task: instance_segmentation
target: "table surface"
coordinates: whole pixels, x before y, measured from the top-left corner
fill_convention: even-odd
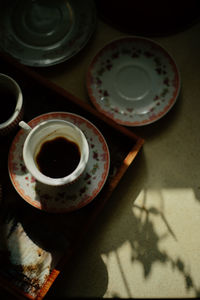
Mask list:
[[[145,143],[142,150],[123,178],[73,259],[73,263],[64,269],[51,288],[46,298],[54,296],[59,297],[134,297],[138,298],[175,297],[175,298],[200,296],[200,258],[199,254],[200,244],[199,234],[200,222],[200,89],[200,24],[197,23],[183,31],[163,37],[153,37],[152,39],[158,42],[170,53],[177,63],[181,76],[181,90],[180,95],[175,105],[167,115],[153,124],[129,129],[145,139]],[[82,100],[91,104],[88,96],[85,82],[87,69],[92,58],[103,45],[115,38],[126,35],[99,19],[95,33],[85,48],[71,60],[56,66],[35,70],[40,74],[77,96]]]

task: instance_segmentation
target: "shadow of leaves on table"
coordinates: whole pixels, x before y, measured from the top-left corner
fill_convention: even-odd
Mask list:
[[[132,263],[136,260],[140,262],[143,267],[144,272],[144,276],[146,279],[149,275],[154,262],[166,263],[170,263],[172,269],[180,272],[185,281],[186,290],[193,289],[197,297],[200,295],[200,289],[195,284],[190,273],[186,269],[184,262],[182,259],[178,257],[174,260],[167,252],[159,250],[158,244],[161,240],[166,238],[170,234],[176,242],[177,240],[176,236],[162,211],[161,211],[154,207],[149,208],[151,209],[146,209],[145,206],[141,207],[134,204],[134,208],[140,209],[141,214],[145,214],[145,221],[142,225],[136,216],[133,217],[137,219],[137,222],[134,224],[140,224],[138,228],[138,232],[137,236],[140,237],[138,247],[135,247],[134,243],[131,242],[133,251],[138,254],[132,256]],[[160,216],[165,225],[167,230],[166,234],[159,236],[157,235],[153,224],[149,219],[149,215]],[[145,253],[145,255],[141,255],[140,253]]]
[[[151,276],[155,264],[165,265],[168,270],[171,268],[172,272],[176,272],[176,276],[178,272],[183,280],[185,286],[185,290],[193,293],[196,297],[200,297],[200,286],[196,284],[190,271],[187,264],[180,256],[174,257],[166,250],[160,247],[160,243],[170,235],[174,240],[176,242],[178,242],[176,235],[162,211],[154,207],[147,209],[143,206],[133,205],[133,211],[138,211],[136,215],[130,210],[129,216],[126,216],[127,222],[123,229],[121,226],[121,233],[116,239],[112,239],[112,247],[108,248],[102,249],[106,257],[106,265],[109,265],[109,260],[114,258],[109,256],[114,256],[117,264],[115,268],[120,274],[123,283],[122,285],[126,291],[127,297],[132,298],[135,283],[134,279],[127,275],[123,258],[122,252],[120,252],[120,248],[123,244],[128,242],[131,250],[130,263],[132,270],[139,265],[142,267],[144,280],[148,280]],[[166,230],[162,235],[158,234],[154,224],[151,219],[156,216],[161,218]],[[111,290],[108,295],[110,297],[122,297],[118,293]]]
[[[164,267],[176,277],[182,278],[186,291],[200,297],[200,287],[196,284],[187,262],[179,255],[175,256],[170,253],[166,248],[160,247],[161,243],[169,238],[176,243],[179,243],[175,229],[169,221],[162,206],[159,209],[156,205],[148,206],[147,199],[147,189],[145,187],[146,177],[148,173],[144,155],[140,154],[134,163],[134,167],[129,169],[121,182],[122,186],[127,184],[126,191],[127,194],[131,193],[129,203],[123,202],[123,193],[124,189],[117,188],[100,217],[96,221],[95,226],[91,229],[89,234],[83,242],[78,252],[72,260],[71,267],[63,270],[62,276],[58,277],[54,285],[47,295],[47,299],[51,299],[54,295],[62,295],[62,297],[120,297],[125,295],[129,298],[135,297],[134,292],[139,279],[143,285],[143,280],[148,281],[155,270],[155,266],[161,265],[163,271],[165,274]],[[134,278],[135,269],[139,267],[142,271],[143,277]],[[143,190],[142,204],[133,203],[140,193]],[[161,233],[154,222],[154,218],[159,218],[159,222],[162,226]],[[125,251],[125,259],[121,249],[124,245],[129,247]],[[129,268],[130,274],[127,273],[126,264],[129,264]],[[131,184],[135,186],[134,192],[130,187]],[[184,293],[184,285],[180,288]],[[117,283],[119,278],[121,284]],[[164,283],[162,277],[160,280]],[[120,292],[122,286],[123,292]]]

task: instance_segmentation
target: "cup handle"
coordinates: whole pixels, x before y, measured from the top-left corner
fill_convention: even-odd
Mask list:
[[[20,121],[19,124],[19,126],[23,129],[27,131],[31,131],[32,129],[26,122],[22,121]]]

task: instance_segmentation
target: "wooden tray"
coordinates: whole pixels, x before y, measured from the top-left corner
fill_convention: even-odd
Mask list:
[[[19,129],[8,136],[0,139],[0,195],[2,190],[2,196],[0,200],[0,286],[16,296],[23,299],[42,299],[45,295],[62,269],[68,263],[72,256],[78,248],[82,240],[108,200],[113,191],[118,184],[123,175],[135,158],[142,146],[144,141],[128,129],[116,124],[111,120],[102,115],[90,106],[58,86],[45,79],[32,70],[21,65],[12,59],[0,53],[0,72],[11,76],[18,82],[22,89],[25,105],[25,109],[24,120],[27,122],[36,116],[47,112],[62,111],[75,113],[80,115],[92,122],[101,132],[107,141],[110,153],[110,169],[108,178],[103,188],[93,201],[89,204],[82,208],[73,212],[65,214],[53,214],[42,211],[26,203],[18,194],[12,185],[9,177],[7,164],[8,158],[8,154],[12,141]]]

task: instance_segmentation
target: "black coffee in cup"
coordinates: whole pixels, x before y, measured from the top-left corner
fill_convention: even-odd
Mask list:
[[[45,175],[52,178],[61,178],[66,176],[70,174],[75,170],[79,163],[81,154],[80,153],[79,146],[74,142],[67,139],[66,137],[59,136],[55,138],[47,141],[43,143],[39,151],[36,155],[36,162],[40,171]]]

